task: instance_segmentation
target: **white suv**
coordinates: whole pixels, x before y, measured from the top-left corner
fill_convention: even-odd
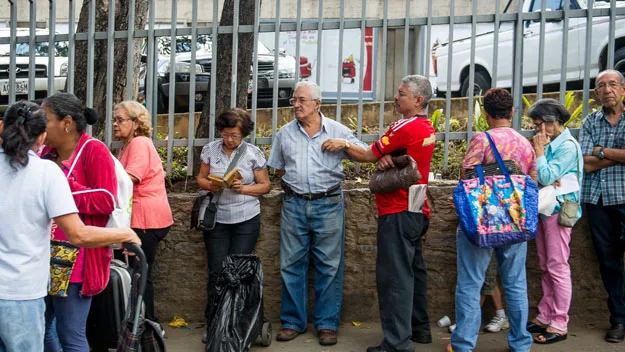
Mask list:
[[[54,87],[56,91],[64,91],[67,75],[67,61],[68,49],[67,42],[56,41],[54,48],[54,53],[55,59],[54,68],[54,72],[49,72],[48,63],[49,47],[48,42],[37,42],[35,45],[35,62],[33,66],[29,61],[30,49],[29,43],[17,43],[16,47],[14,51],[16,58],[16,79],[14,84],[16,95],[16,100],[24,99],[28,99],[29,81],[29,76],[32,71],[35,77],[35,99],[45,98],[48,94],[48,77],[53,74],[54,80]],[[0,44],[0,109],[5,110],[8,104],[9,94],[9,85],[10,57],[12,50],[9,44]],[[10,32],[7,27],[0,30],[0,37],[10,38]],[[18,29],[17,36],[22,37],[30,35],[28,29]],[[37,30],[36,35],[48,35],[48,32],[44,30]]]

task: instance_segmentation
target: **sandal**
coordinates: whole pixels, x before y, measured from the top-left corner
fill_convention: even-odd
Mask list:
[[[546,333],[546,327],[544,327],[538,324],[532,322],[528,322],[526,326],[526,330],[531,333],[538,333],[542,334]]]
[[[562,334],[554,332],[550,332],[546,331],[546,332],[539,334],[534,340],[535,343],[540,344],[550,344],[566,340],[568,335],[568,333],[566,334]],[[542,336],[544,338],[544,342],[538,339]]]

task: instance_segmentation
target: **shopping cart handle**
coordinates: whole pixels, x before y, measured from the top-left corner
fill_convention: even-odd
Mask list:
[[[147,282],[148,270],[148,265],[147,260],[143,251],[138,245],[131,243],[123,243],[123,247],[128,251],[135,254],[139,262],[140,268],[140,272],[141,276],[139,281],[139,285],[138,289],[139,295],[143,296],[145,288]]]

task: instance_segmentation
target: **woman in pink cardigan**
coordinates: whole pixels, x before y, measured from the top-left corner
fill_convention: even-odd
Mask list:
[[[42,158],[54,161],[65,174],[80,216],[85,224],[94,226],[105,227],[109,216],[113,212],[117,186],[113,160],[108,149],[103,143],[96,141],[84,144],[93,137],[84,132],[88,124],[94,124],[98,117],[93,109],[85,108],[79,99],[72,94],[58,93],[43,100],[42,109],[46,112],[47,120],[45,147],[41,154]],[[91,297],[101,292],[108,284],[111,256],[111,250],[107,247],[99,248],[81,248],[70,278],[70,282],[66,297],[50,296],[46,297],[46,327],[45,352],[88,352],[89,348],[86,336],[86,322],[91,304]],[[53,223],[51,236],[58,240],[67,240],[66,234]],[[59,341],[57,342],[50,330],[52,323],[55,318]]]
[[[154,313],[154,293],[152,281],[152,270],[156,255],[158,244],[167,234],[173,223],[173,219],[167,196],[165,185],[165,177],[161,160],[151,140],[152,131],[150,115],[144,106],[134,101],[126,101],[114,106],[113,133],[115,138],[121,140],[123,145],[119,152],[118,157],[134,184],[133,193],[131,228],[136,232],[143,243],[142,247],[148,263],[148,278],[144,297],[146,306],[145,317],[153,321],[159,322]]]

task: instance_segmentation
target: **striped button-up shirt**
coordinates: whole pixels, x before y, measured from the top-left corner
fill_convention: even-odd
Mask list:
[[[312,137],[308,135],[298,121],[294,120],[281,127],[274,139],[268,163],[273,168],[286,171],[283,180],[293,191],[301,194],[325,192],[343,181],[344,177],[342,161],[351,157],[344,151],[328,152],[322,151],[321,146],[326,139],[333,138],[341,138],[363,148],[367,148],[367,145],[358,140],[350,129],[340,123],[321,115],[321,130]]]
[[[260,204],[257,197],[247,195],[239,194],[229,189],[224,189],[218,201],[218,209],[216,217],[216,222],[227,224],[234,224],[249,220],[260,213]],[[235,154],[239,152],[240,146],[228,157],[222,147],[222,140],[218,140],[209,143],[203,147],[201,155],[201,162],[210,166],[210,174],[222,177],[227,169]],[[257,147],[248,143],[246,149],[245,153],[239,160],[236,166],[242,176],[242,184],[246,185],[255,184],[254,175],[254,170],[258,170],[266,168],[266,159],[263,152]]]
[[[583,182],[582,193],[582,202],[586,203],[597,204],[601,197],[603,205],[607,206],[625,204],[625,164],[619,163],[618,164],[590,173],[585,173]],[[623,113],[615,126],[611,125],[602,110],[590,114],[583,120],[580,132],[580,144],[583,155],[592,155],[593,148],[599,146],[607,148],[612,148],[621,149],[625,148],[625,113]]]

